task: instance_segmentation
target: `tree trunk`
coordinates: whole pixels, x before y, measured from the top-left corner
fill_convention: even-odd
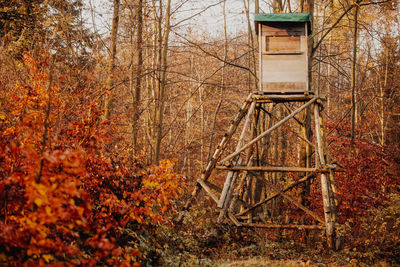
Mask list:
[[[159,89],[158,95],[156,101],[156,119],[155,123],[156,125],[155,148],[154,153],[153,164],[157,164],[159,160],[160,156],[160,152],[162,137],[162,130],[164,107],[164,99],[166,86],[167,62],[168,51],[168,47],[170,28],[170,12],[171,0],[168,0],[167,2],[165,18],[165,24],[164,35],[162,40],[161,61],[161,73]]]
[[[119,19],[119,12],[120,0],[114,0],[113,11],[112,29],[111,33],[110,48],[110,54],[108,64],[108,70],[107,68],[108,77],[106,83],[106,93],[104,105],[104,115],[103,119],[109,119],[111,114],[113,96],[112,92],[113,88],[113,74],[115,65],[115,61],[117,50],[117,39]]]
[[[309,107],[300,113],[300,120],[302,124],[300,127],[300,132],[302,137],[310,141],[312,137],[311,116],[311,107]],[[300,149],[299,166],[307,168],[311,166],[312,148],[307,142],[301,141],[300,144]],[[310,34],[308,41],[308,56],[309,54],[308,63],[308,89],[311,91],[317,91],[312,89],[312,69],[313,55],[312,57],[313,39]],[[307,2],[301,1],[301,8],[302,12],[306,12],[310,13],[310,20],[311,28],[313,23],[314,1],[312,0],[308,0]],[[306,181],[308,182],[304,183],[300,190],[301,190],[299,195],[301,199],[300,200],[303,205],[306,205],[305,201],[305,197],[310,193],[310,181]],[[305,176],[308,174],[304,173],[301,175]]]
[[[138,139],[138,124],[140,116],[140,110],[141,88],[141,79],[143,64],[143,0],[136,0],[136,25],[137,31],[136,35],[135,50],[136,51],[135,56],[134,64],[132,64],[132,70],[134,82],[134,86],[131,93],[132,97],[133,112],[132,119],[132,140],[133,152],[136,153],[138,152],[137,137]]]
[[[356,5],[355,9],[354,20],[353,44],[353,53],[352,72],[351,85],[352,91],[351,98],[352,106],[351,127],[351,137],[353,141],[355,137],[355,130],[357,117],[356,100],[356,65],[357,57],[358,25],[358,19],[359,5]]]
[[[205,166],[207,166],[210,160],[212,147],[213,147],[213,141],[216,124],[217,118],[218,113],[221,107],[223,99],[223,94],[225,86],[226,65],[228,49],[227,25],[226,18],[226,0],[223,0],[223,9],[224,33],[224,60],[222,64],[222,68],[221,79],[219,95],[219,100],[215,110],[212,124],[210,138],[207,156],[206,162]]]

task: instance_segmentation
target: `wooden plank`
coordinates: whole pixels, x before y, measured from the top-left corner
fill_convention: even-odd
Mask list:
[[[240,227],[242,225],[232,213],[228,212],[228,217],[236,226]]]
[[[307,68],[307,61],[304,54],[262,54],[263,66],[263,74],[269,74],[267,73],[279,70],[283,72],[291,72],[300,71],[303,73]],[[277,78],[275,81],[279,81]]]
[[[306,78],[308,68],[306,59],[304,54],[277,55],[276,54],[272,55],[271,54],[267,55],[265,53],[262,57],[263,63],[263,69],[262,73],[263,79],[263,83],[270,82],[307,82]]]
[[[223,192],[221,191],[223,190],[219,187],[215,185],[208,181],[205,181],[203,180],[206,185],[212,189],[218,192],[219,193]]]
[[[309,34],[308,30],[309,30],[308,26],[312,24],[310,23],[311,24],[305,23],[304,22],[305,36],[301,37],[303,38],[302,45],[305,45],[305,50],[304,48],[305,53],[305,57],[307,61],[307,82],[306,80],[307,86],[307,90],[308,90],[312,91],[312,87],[310,83],[310,77],[312,74],[313,59],[312,54],[310,58],[309,53],[313,48],[313,42],[308,43],[308,38]]]
[[[222,208],[226,207],[227,197],[227,196],[231,190],[232,186],[236,180],[238,173],[237,171],[229,171],[225,180],[223,189],[217,205],[218,208]],[[239,161],[236,163],[241,164],[241,158],[240,161]]]
[[[289,114],[293,112],[286,104],[287,103],[282,103],[284,107],[288,112]],[[301,126],[303,126],[303,124],[300,120],[295,117],[294,116],[294,120]],[[299,136],[300,136],[297,132],[296,134]],[[307,140],[310,144],[311,142]],[[303,137],[302,137],[300,138],[305,138]]]
[[[330,200],[331,213],[333,224],[335,225],[337,221],[337,215],[336,210],[338,203],[336,196],[336,183],[335,181],[333,169],[331,167],[330,161],[330,157],[328,153],[328,149],[326,137],[325,130],[323,122],[323,118],[321,112],[319,112],[319,122],[321,130],[321,136],[323,149],[324,153],[324,157],[326,158],[326,167],[331,168],[328,176],[327,177],[328,182],[329,186],[328,189]]]
[[[261,87],[264,92],[293,92],[308,91],[308,75],[307,38],[304,36],[263,36],[264,39],[262,43],[262,71],[260,71],[262,79]]]
[[[273,52],[269,51],[270,52],[264,52],[263,55],[301,55],[305,53],[301,51],[290,51],[286,52],[282,51]]]
[[[266,94],[263,92],[254,95],[258,102],[260,102],[264,101],[267,102],[278,102],[297,101],[308,101],[312,99],[314,97],[312,96],[306,95],[302,93],[303,94],[290,94],[286,95],[280,94]]]
[[[230,166],[218,165],[217,164],[216,169],[220,170],[239,171],[251,171],[258,172],[256,171],[283,172],[311,172],[316,173],[325,172],[329,172],[329,169],[308,168],[302,167],[287,167],[267,166]]]
[[[263,51],[270,52],[296,52],[301,51],[301,40],[300,36],[265,36],[265,50]]]
[[[287,116],[270,128],[262,133],[251,141],[245,145],[243,146],[237,151],[229,155],[219,162],[224,162],[229,160],[233,158],[239,154],[243,151],[248,148],[261,139],[266,136],[271,132],[276,129],[284,123],[309,106],[313,103],[319,98],[315,97],[297,109],[292,113]]]
[[[243,223],[245,222],[241,223],[241,226],[246,227],[264,228],[275,229],[290,229],[309,230],[324,229],[326,228],[322,225],[303,225],[289,224],[285,225],[275,224],[267,224],[247,223]]]
[[[260,35],[267,36],[300,36],[300,35],[304,36],[305,34],[304,23],[288,24],[290,23],[280,22],[276,23],[272,22],[269,22],[267,26],[264,22],[262,28],[262,34]]]
[[[207,186],[207,185],[203,180],[199,179],[198,178],[197,183],[201,185],[202,187],[211,198],[217,203],[218,203],[218,197],[213,193],[215,192],[212,192],[211,188]]]
[[[273,82],[265,81],[267,82],[263,82],[262,87],[263,91],[267,93],[275,93],[273,92],[280,93],[302,93],[306,91],[307,91],[307,84],[305,81],[291,82],[293,81],[285,82]],[[282,75],[289,76],[293,73],[285,73],[281,72],[277,75]]]

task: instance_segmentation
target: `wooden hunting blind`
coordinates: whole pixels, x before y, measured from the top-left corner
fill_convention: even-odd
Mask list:
[[[260,58],[259,87],[246,98],[203,171],[191,195],[185,205],[184,210],[188,210],[194,200],[203,189],[214,202],[219,211],[217,224],[229,220],[237,227],[251,227],[268,229],[325,230],[329,247],[340,247],[340,237],[337,232],[336,208],[337,204],[334,172],[338,171],[336,162],[329,156],[322,114],[324,98],[318,95],[319,90],[311,90],[308,78],[309,73],[308,36],[311,31],[310,15],[301,13],[293,14],[255,14],[255,21],[259,44]],[[320,191],[322,210],[308,204],[312,185],[319,185],[314,192]],[[184,217],[182,212],[178,221]],[[314,195],[315,200],[320,199]]]
[[[267,93],[303,93],[309,91],[308,80],[308,46],[307,42],[310,31],[310,14],[306,13],[291,13],[289,14],[255,14],[255,27],[259,42],[260,82],[260,91]]]

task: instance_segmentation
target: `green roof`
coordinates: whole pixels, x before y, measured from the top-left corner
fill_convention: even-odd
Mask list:
[[[259,22],[309,22],[310,20],[310,14],[308,13],[275,13],[271,14],[254,14],[254,21]]]

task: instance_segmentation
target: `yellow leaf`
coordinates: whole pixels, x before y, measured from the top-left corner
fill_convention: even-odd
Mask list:
[[[46,263],[48,263],[53,260],[54,260],[54,257],[52,255],[48,254],[46,254],[42,255],[42,256]]]
[[[37,184],[37,189],[40,194],[44,196],[45,194],[46,196],[47,190],[46,186],[39,184],[38,186]]]
[[[124,257],[126,261],[130,262],[131,260],[131,258],[129,254],[124,254]]]
[[[46,209],[46,214],[50,216],[52,215],[51,210],[52,209],[48,206],[46,206],[45,211]]]
[[[39,208],[41,206],[43,202],[42,199],[38,198],[37,197],[34,201],[34,202]]]

